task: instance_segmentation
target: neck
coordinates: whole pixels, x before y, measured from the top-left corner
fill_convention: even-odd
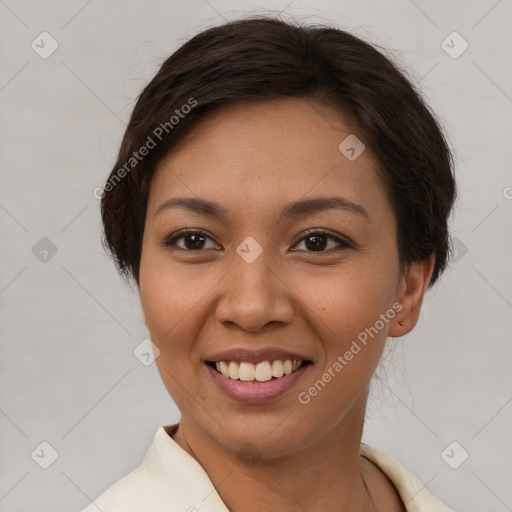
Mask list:
[[[344,511],[373,511],[372,501],[365,483],[359,449],[364,418],[365,401],[350,418],[346,418],[328,432],[323,432],[320,438],[292,453],[275,457],[266,456],[244,459],[217,443],[184,417],[173,437],[179,445],[200,462],[215,486],[220,496],[230,511],[254,512],[264,510],[294,511],[303,509],[309,512]]]

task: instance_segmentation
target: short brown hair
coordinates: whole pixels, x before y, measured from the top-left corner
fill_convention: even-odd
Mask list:
[[[446,266],[450,247],[448,220],[456,195],[452,155],[439,124],[417,90],[392,61],[372,45],[341,29],[325,26],[298,26],[270,17],[253,17],[224,24],[201,32],[184,44],[163,63],[156,75],[140,94],[122,141],[117,161],[107,181],[101,201],[101,211],[104,228],[103,244],[110,252],[120,273],[139,282],[139,270],[149,185],[157,164],[190,130],[215,109],[228,105],[290,97],[318,100],[351,116],[356,122],[364,141],[377,157],[381,176],[386,184],[397,220],[397,243],[402,266],[435,255],[435,265],[430,285],[434,283]]]

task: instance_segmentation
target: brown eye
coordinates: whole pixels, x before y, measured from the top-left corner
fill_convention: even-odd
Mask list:
[[[315,231],[311,231],[299,241],[299,245],[304,243],[305,250],[308,252],[326,252],[329,250],[337,247],[342,249],[352,247],[349,243],[327,232],[317,230]],[[329,248],[329,242],[332,242]]]
[[[213,241],[211,238],[201,231],[183,231],[177,235],[176,235],[165,241],[165,245],[169,247],[176,247],[183,250],[192,252],[193,251],[199,252],[204,249],[212,248],[216,248],[218,247],[214,242],[213,247],[205,247],[208,240]]]

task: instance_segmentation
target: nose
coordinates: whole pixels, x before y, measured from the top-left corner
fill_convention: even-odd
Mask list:
[[[271,324],[282,325],[290,322],[294,316],[293,293],[284,274],[272,260],[271,256],[266,256],[265,251],[254,261],[249,264],[236,254],[232,269],[221,282],[221,296],[217,303],[216,314],[217,320],[226,325],[235,325],[246,331],[259,332]]]

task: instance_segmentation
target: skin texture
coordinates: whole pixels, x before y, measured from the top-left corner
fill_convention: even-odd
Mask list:
[[[280,510],[285,511],[372,510],[363,477],[379,511],[405,511],[393,486],[375,466],[358,456],[370,379],[382,354],[386,338],[403,336],[415,326],[433,266],[433,258],[412,264],[402,272],[396,241],[396,221],[385,188],[376,171],[378,165],[369,147],[354,161],[349,161],[337,147],[350,134],[359,132],[347,116],[315,102],[298,99],[284,99],[226,107],[202,121],[185,140],[159,163],[151,184],[141,258],[139,290],[145,321],[154,344],[162,351],[156,362],[164,384],[182,413],[181,422],[174,439],[203,465],[230,511]],[[251,349],[273,347],[298,352],[313,362],[291,390],[275,401],[262,404],[245,404],[228,397],[213,382],[204,361],[207,355],[234,347]],[[402,308],[368,343],[308,404],[299,403],[298,394],[309,389],[365,329],[371,326],[398,302]],[[309,198],[337,195],[363,206],[369,218],[349,210],[331,209],[279,221],[278,216],[286,203]],[[217,202],[229,211],[221,220],[175,207],[156,212],[161,204],[175,196],[197,197]],[[195,252],[189,238],[177,239],[172,247],[164,242],[184,227],[203,231],[207,237]],[[235,250],[247,236],[252,236],[264,250],[250,265]],[[319,239],[324,244],[318,252],[307,241],[305,231],[312,228],[324,229],[334,236],[351,243],[348,247],[328,238]],[[239,452],[253,452],[254,459],[248,462]]]

